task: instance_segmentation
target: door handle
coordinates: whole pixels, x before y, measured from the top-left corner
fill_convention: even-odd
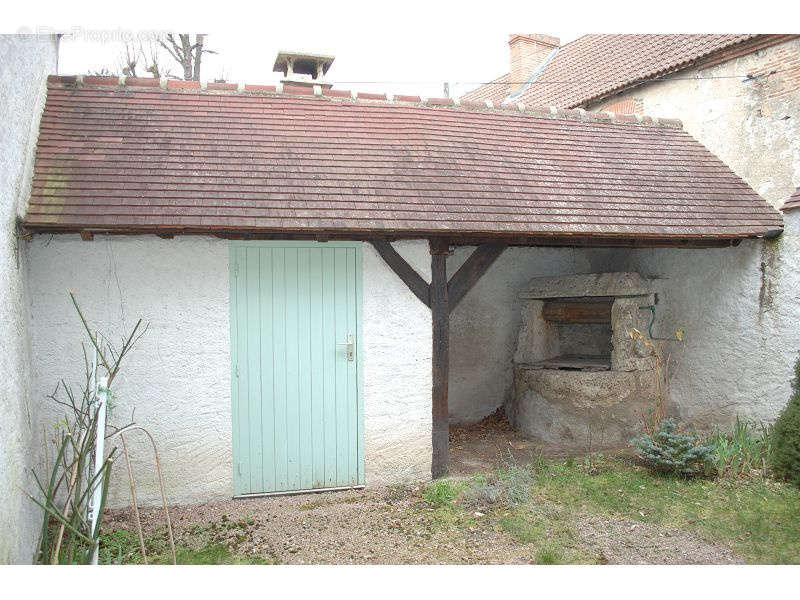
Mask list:
[[[343,343],[337,343],[337,346],[346,346],[346,356],[348,361],[354,361],[355,347],[355,343],[354,336],[348,333],[347,337],[347,341]]]

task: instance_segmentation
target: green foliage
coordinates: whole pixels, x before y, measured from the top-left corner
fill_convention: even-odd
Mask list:
[[[645,434],[633,440],[632,444],[636,449],[638,455],[650,469],[657,472],[688,477],[699,475],[705,473],[711,452],[711,448],[702,444],[696,436],[686,433],[679,432],[675,421],[671,419],[665,419],[661,424],[658,430],[652,436]]]
[[[769,427],[761,425],[759,431],[752,425],[738,418],[731,433],[717,431],[707,439],[706,443],[710,448],[709,464],[714,472],[720,476],[740,477],[752,475],[755,471],[766,477],[766,468],[771,449],[771,431]]]
[[[544,548],[537,553],[535,559],[536,564],[543,565],[554,565],[563,563],[563,558],[561,553],[558,549],[547,547],[549,548]]]
[[[457,498],[461,490],[457,484],[448,480],[439,480],[427,486],[423,493],[423,499],[430,505],[434,507],[441,507],[449,505]]]
[[[774,425],[770,466],[777,477],[787,480],[800,488],[800,358],[795,365],[795,377],[792,383],[792,394],[788,403],[779,416]]]
[[[260,557],[239,554],[227,544],[211,540],[202,540],[206,542],[196,547],[181,545],[176,547],[177,564],[195,564],[199,565],[222,564],[271,564],[271,562]],[[135,533],[120,529],[100,534],[99,564],[143,564],[138,538]],[[163,531],[158,531],[144,539],[149,564],[172,564],[172,557]],[[214,528],[214,523],[199,527],[192,535],[201,534]],[[237,521],[234,526],[241,527]]]

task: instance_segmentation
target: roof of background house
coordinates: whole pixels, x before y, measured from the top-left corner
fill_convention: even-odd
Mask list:
[[[781,210],[785,212],[788,210],[793,210],[800,209],[800,186],[795,191],[784,204]]]
[[[716,157],[680,128],[680,122],[575,111],[521,112],[515,109],[488,110],[481,104],[454,106],[452,100],[396,96],[391,102],[376,94],[352,94],[344,91],[286,87],[278,94],[275,87],[209,83],[205,91],[196,82],[170,81],[161,90],[157,79],[130,79],[121,87],[115,78],[51,77],[40,129],[32,193],[25,224],[32,231],[108,231],[112,232],[253,233],[416,236],[429,235],[539,236],[568,238],[733,239],[769,234],[782,228],[782,217]]]
[[[528,104],[545,106],[552,105],[562,108],[573,108],[604,97],[653,78],[684,69],[719,54],[735,56],[734,49],[750,52],[797,36],[790,35],[728,34],[589,34],[581,37],[561,47],[535,80],[521,95],[512,99]],[[489,97],[496,103],[508,97],[506,79],[501,85],[487,84],[464,95],[463,99],[476,99],[480,96]],[[504,98],[498,100],[500,92]]]

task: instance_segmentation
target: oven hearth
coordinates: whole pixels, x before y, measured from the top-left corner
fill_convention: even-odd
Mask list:
[[[522,433],[544,444],[575,452],[622,447],[637,433],[637,425],[655,401],[657,393],[654,354],[642,341],[631,335],[633,330],[646,331],[650,314],[640,308],[654,302],[650,281],[635,273],[624,272],[535,278],[519,296],[523,300],[522,320],[514,362],[514,393],[508,412],[513,424]]]

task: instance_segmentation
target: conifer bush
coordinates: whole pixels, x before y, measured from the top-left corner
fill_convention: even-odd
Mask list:
[[[651,470],[661,473],[677,475],[685,477],[697,476],[705,473],[711,457],[711,447],[702,444],[696,436],[678,431],[677,425],[673,419],[665,419],[661,423],[657,431],[652,435],[645,434],[631,441],[638,455]]]
[[[770,465],[776,477],[787,480],[800,488],[800,358],[795,365],[795,377],[792,383],[792,392],[789,402],[778,417],[773,429],[772,446],[770,460]]]

